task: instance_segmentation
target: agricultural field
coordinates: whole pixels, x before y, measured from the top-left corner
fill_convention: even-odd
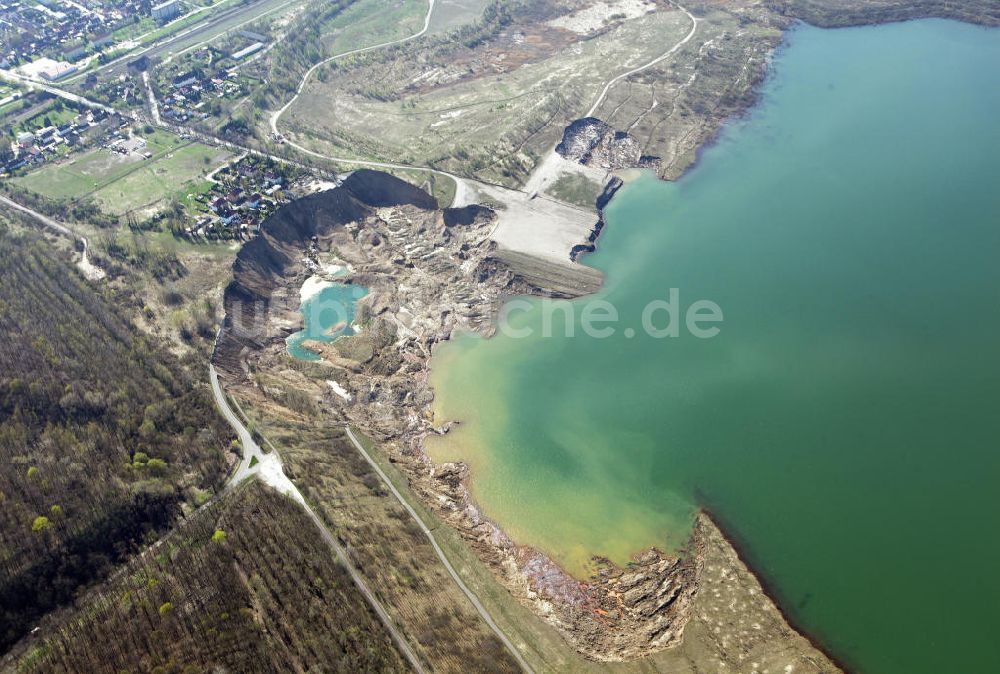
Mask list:
[[[232,157],[228,151],[195,143],[191,143],[172,150],[158,159],[147,161],[135,170],[94,192],[93,197],[106,212],[121,215],[129,211],[143,209],[146,213],[155,210],[156,206],[173,198],[185,204],[195,195],[207,192],[212,185],[203,176]]]

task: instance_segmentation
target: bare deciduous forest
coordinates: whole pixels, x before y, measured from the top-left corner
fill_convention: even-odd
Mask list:
[[[39,234],[18,234],[0,229],[0,532],[0,652],[5,651],[45,613],[72,600],[83,587],[102,578],[141,545],[156,538],[171,525],[186,504],[193,507],[208,499],[225,476],[232,433],[217,414],[202,371],[190,371],[161,344],[139,332],[111,296],[112,290],[92,288],[62,254],[55,251]]]
[[[298,505],[255,480],[192,516],[162,542],[131,562],[119,573],[79,601],[77,606],[47,618],[37,636],[23,642],[4,664],[19,672],[210,672],[312,672],[403,671],[407,668],[381,624]]]

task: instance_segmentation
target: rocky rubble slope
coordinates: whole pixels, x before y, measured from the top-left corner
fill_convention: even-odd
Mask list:
[[[357,309],[358,334],[329,343],[305,342],[321,359],[313,370],[330,384],[318,402],[326,413],[359,427],[380,442],[423,502],[456,529],[511,594],[554,627],[585,657],[600,661],[630,660],[679,645],[698,598],[705,527],[696,527],[687,554],[680,558],[652,549],[636,557],[627,569],[596,559],[597,572],[586,581],[571,577],[538,550],[518,544],[481,512],[468,491],[468,467],[461,463],[434,464],[423,451],[425,437],[449,430],[434,426],[427,369],[434,346],[459,330],[492,334],[496,312],[505,296],[536,292],[549,281],[569,289],[573,266],[563,264],[558,278],[533,277],[529,283],[500,257],[490,236],[497,215],[484,207],[439,211],[396,178],[364,170],[353,175],[340,188],[308,197],[278,211],[263,223],[261,237],[240,252],[225,299],[227,317],[214,359],[233,385],[255,388],[263,397],[281,395],[268,389],[290,368],[283,338],[301,327],[299,288],[306,278],[323,275],[331,262],[351,270],[341,281],[363,285],[370,291]],[[577,283],[581,293],[592,289],[591,276],[583,272],[589,283]],[[247,326],[239,322],[240,315],[253,317]]]
[[[638,140],[625,132],[615,130],[606,123],[594,117],[587,117],[575,121],[565,128],[562,139],[556,148],[556,152],[566,158],[588,166],[610,170],[638,167],[647,168],[659,168],[659,158],[642,154],[642,149]]]

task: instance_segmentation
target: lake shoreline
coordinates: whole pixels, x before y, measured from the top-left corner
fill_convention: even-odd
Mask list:
[[[749,574],[753,576],[763,589],[766,596],[772,601],[786,623],[842,671],[846,673],[857,672],[857,668],[851,666],[842,656],[838,656],[825,640],[819,635],[805,628],[798,619],[787,606],[787,602],[782,601],[774,583],[752,563],[753,556],[751,544],[728,524],[724,517],[712,511],[710,506],[704,502],[699,508],[713,523],[729,546],[733,548]]]
[[[408,317],[399,328],[417,335],[412,343],[394,345],[414,366],[403,389],[407,397],[379,398],[383,390],[362,385],[382,379],[362,373],[347,372],[348,381],[337,382],[346,391],[372,391],[369,401],[385,402],[396,409],[375,409],[375,405],[352,405],[331,390],[337,406],[384,444],[392,460],[403,467],[420,499],[454,527],[513,595],[561,632],[568,642],[588,659],[605,662],[635,660],[685,648],[686,637],[678,634],[689,625],[670,621],[671,637],[663,642],[649,641],[643,646],[635,646],[644,637],[635,624],[622,624],[613,637],[602,613],[591,613],[587,602],[595,596],[580,587],[580,583],[535,549],[515,544],[469,499],[461,497],[470,477],[460,463],[433,465],[422,446],[421,438],[436,431],[419,412],[427,409],[434,395],[425,381],[430,347],[449,339],[458,322],[450,316],[428,328],[414,321],[414,314],[419,318],[424,306],[409,304]],[[478,334],[489,335],[500,304],[490,304],[508,294],[536,294],[536,289],[509,275],[509,271],[486,256],[476,288],[488,290],[468,316],[460,317]],[[381,272],[372,265],[360,281],[380,294],[369,301],[384,314],[398,321],[400,302],[392,295],[402,291],[368,279]],[[594,586],[588,589],[617,590],[627,569],[607,569],[605,580],[619,583]],[[333,363],[341,363],[346,357],[331,346],[323,349]],[[652,567],[667,570],[669,559],[650,560]],[[564,602],[567,613],[553,614],[552,604]],[[616,610],[615,603],[593,605],[603,611]],[[635,638],[624,650],[617,638]],[[487,222],[482,224],[483,235],[491,229]],[[402,229],[404,222],[386,218]],[[408,272],[395,271],[396,280]],[[697,640],[697,630],[692,630],[691,640]],[[644,579],[655,585],[653,574]],[[694,595],[688,595],[690,602],[699,601]],[[471,257],[470,267],[480,260]],[[381,413],[395,418],[377,418]],[[698,618],[694,615],[692,624],[697,627]]]
[[[750,558],[750,548],[746,541],[738,538],[731,528],[722,528],[708,508],[702,508],[705,515],[714,521],[719,528],[727,542],[737,551],[743,561]],[[791,611],[781,606],[776,600],[777,594],[774,589],[774,584],[747,564],[748,569],[765,589],[765,592],[778,608],[787,624],[794,627],[796,620]],[[832,654],[830,649],[819,636],[809,633],[802,629],[797,629],[798,633],[808,640],[815,648],[823,653],[835,666],[847,669],[847,663]],[[604,216],[603,207],[612,200],[610,196],[599,210],[599,224],[596,228],[588,246],[582,246],[574,250],[574,261],[578,261],[578,256],[595,251],[598,239],[604,227]],[[704,152],[716,145],[721,139],[722,128],[699,148],[698,159],[681,176],[688,176],[690,168],[700,165]],[[741,120],[752,114],[760,102],[760,92],[756,91],[752,104],[746,106],[742,113],[729,119],[727,123]],[[778,49],[787,46],[787,32]],[[612,187],[612,198],[619,187],[620,183]],[[910,17],[906,20],[918,20],[926,17]],[[866,25],[863,21],[850,26]],[[770,66],[767,71],[769,77],[772,71]],[[466,480],[475,478],[467,475]],[[641,550],[637,554],[643,554]]]

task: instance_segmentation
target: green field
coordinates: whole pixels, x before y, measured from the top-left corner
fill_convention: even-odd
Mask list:
[[[137,169],[93,193],[102,210],[119,215],[131,210],[151,205],[164,199],[175,197],[184,203],[188,195],[208,192],[212,184],[202,179],[205,174],[231,156],[224,150],[194,143],[172,151],[152,163],[146,161]]]
[[[586,208],[594,208],[602,189],[601,185],[585,175],[566,173],[561,175],[547,190],[548,194],[564,202]]]
[[[14,179],[16,184],[54,199],[78,199],[93,195],[103,209],[110,213],[119,214],[175,196],[183,200],[187,195],[207,191],[209,185],[202,177],[231,156],[227,151],[196,143],[185,143],[169,133],[157,131],[144,136],[147,142],[146,150],[154,155],[150,160],[137,156],[122,156],[105,149],[91,150],[70,161],[47,165],[25,176]]]
[[[16,99],[6,103],[0,107],[0,120],[11,114],[22,109],[23,103],[23,99]]]
[[[488,4],[488,0],[436,0],[428,30],[428,34],[446,33],[461,26],[474,23],[479,20]]]
[[[332,55],[405,37],[421,30],[428,3],[424,0],[361,0],[348,8],[323,26],[323,44],[325,53]]]

